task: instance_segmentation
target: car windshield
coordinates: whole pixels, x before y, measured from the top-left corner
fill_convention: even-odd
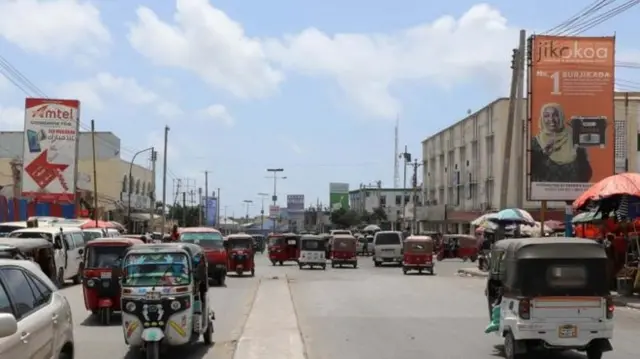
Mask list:
[[[104,237],[103,236],[102,233],[97,231],[83,231],[83,235],[85,242],[85,243],[91,240]]]
[[[87,251],[87,255],[86,268],[106,268],[119,267],[123,256],[128,246],[96,246],[90,246]]]
[[[190,284],[189,259],[184,253],[135,253],[127,256],[124,260],[124,273],[122,281],[123,285],[130,286],[180,286]]]
[[[351,232],[346,230],[337,230],[332,232],[332,235],[351,235]]]
[[[4,225],[0,224],[0,237],[6,237],[12,232],[16,230],[23,229],[24,229],[24,227],[12,225]]]
[[[232,249],[249,249],[252,247],[253,243],[253,238],[230,238],[232,239],[228,239],[229,243],[229,247]]]
[[[180,235],[180,241],[199,245],[203,248],[208,249],[223,249],[223,236],[218,232],[185,232]]]
[[[401,243],[401,237],[396,233],[378,233],[375,238],[375,244],[378,245],[396,245]]]
[[[46,239],[50,241],[52,241],[52,235],[51,233],[43,232],[14,232],[9,235],[9,237],[16,238],[41,238]]]

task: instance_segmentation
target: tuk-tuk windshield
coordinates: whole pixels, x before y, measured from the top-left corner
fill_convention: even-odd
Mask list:
[[[302,250],[324,250],[325,248],[325,241],[322,239],[316,239],[318,240],[312,239],[308,239],[310,240],[302,240],[301,244]]]
[[[228,241],[228,245],[230,249],[242,249],[247,250],[252,248],[253,246],[253,238],[229,238]]]
[[[96,245],[87,247],[87,255],[85,268],[108,268],[119,267],[124,253],[128,247],[124,245],[120,246],[99,246]]]
[[[269,246],[282,246],[286,245],[286,241],[284,237],[269,237]]]
[[[408,242],[410,243],[406,243],[406,249],[411,252],[414,253],[425,253],[432,252],[433,250],[433,244],[430,242]]]
[[[24,229],[24,227],[12,225],[6,225],[0,224],[0,237],[8,237],[9,234],[15,230]]]
[[[203,248],[208,249],[222,249],[224,246],[223,236],[218,232],[185,232],[180,235],[180,241],[199,245]]]
[[[524,295],[531,296],[604,296],[609,294],[608,264],[606,259],[596,258],[582,258],[580,259],[528,259],[522,260],[521,266],[518,270],[518,280]]]
[[[180,286],[190,284],[189,257],[182,253],[149,253],[139,254],[137,253],[126,256],[124,260],[122,284],[126,286]]]

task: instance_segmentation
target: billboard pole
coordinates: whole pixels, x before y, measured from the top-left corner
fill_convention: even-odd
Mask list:
[[[519,46],[519,56],[517,64],[518,68],[518,74],[517,78],[518,84],[516,98],[516,107],[514,117],[515,117],[517,132],[517,155],[516,168],[517,198],[516,203],[518,208],[524,208],[524,189],[525,185],[524,180],[524,174],[526,170],[526,164],[524,160],[526,142],[524,140],[524,123],[525,121],[522,115],[523,105],[525,100],[523,94],[524,90],[525,56],[526,33],[525,29],[520,31]]]

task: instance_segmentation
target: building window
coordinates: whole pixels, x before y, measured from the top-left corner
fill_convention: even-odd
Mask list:
[[[142,194],[146,195],[147,193],[147,191],[146,182],[142,182],[141,194]]]
[[[138,178],[135,182],[135,194],[140,194],[140,189],[141,183],[139,179]]]
[[[379,206],[382,207],[386,207],[386,196],[380,196],[379,199]]]
[[[126,175],[124,175],[122,183],[122,191],[123,193],[127,193],[128,191],[128,176]]]
[[[400,206],[402,203],[402,195],[396,195],[395,198],[395,202],[396,206]]]

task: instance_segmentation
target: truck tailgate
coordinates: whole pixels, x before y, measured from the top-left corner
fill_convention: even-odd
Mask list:
[[[577,322],[584,322],[600,320],[606,318],[606,302],[605,298],[599,297],[540,297],[533,300],[531,306],[531,319],[536,320],[554,322],[565,322],[569,320]]]

